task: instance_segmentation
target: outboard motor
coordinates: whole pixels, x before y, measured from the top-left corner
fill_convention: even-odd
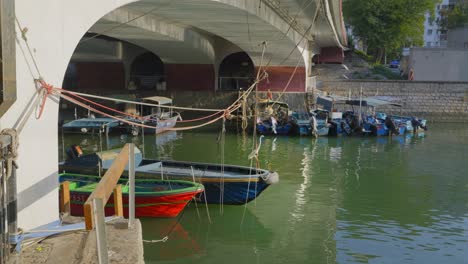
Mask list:
[[[387,116],[385,119],[384,123],[390,131],[389,134],[394,134],[398,135],[399,133],[399,132],[396,127],[396,126],[393,121],[392,121],[390,117]]]
[[[422,129],[427,130],[427,127],[423,126],[420,121],[419,121],[417,117],[412,117],[411,122],[411,123],[413,127],[413,133],[417,133],[415,132],[417,131],[419,127],[424,128]]]
[[[66,150],[67,158],[68,160],[72,160],[81,157],[83,154],[83,152],[80,146],[76,145],[72,145],[71,147]]]

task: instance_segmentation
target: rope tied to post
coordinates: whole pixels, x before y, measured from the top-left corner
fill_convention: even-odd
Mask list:
[[[35,80],[36,86],[39,91],[38,96],[41,97],[42,95],[42,99],[40,102],[38,106],[39,108],[39,112],[36,116],[36,119],[40,119],[43,113],[47,99],[49,96],[49,95],[53,94],[54,88],[53,86],[47,83],[41,78]]]
[[[11,142],[12,143],[7,146],[7,153],[3,155],[6,161],[6,173],[8,179],[11,175],[13,170],[13,166],[15,166],[15,168],[18,168],[16,161],[18,154],[18,149],[19,145],[18,134],[16,130],[15,129],[11,129],[7,128],[9,129],[3,129],[0,133],[0,134],[10,136],[11,138]]]

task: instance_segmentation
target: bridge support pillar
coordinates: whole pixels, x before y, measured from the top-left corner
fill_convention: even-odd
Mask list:
[[[305,92],[309,92],[316,88],[316,78],[313,74],[312,70],[313,64],[313,57],[318,53],[316,50],[312,41],[308,41],[307,46],[303,53],[303,57],[304,57],[306,71]]]

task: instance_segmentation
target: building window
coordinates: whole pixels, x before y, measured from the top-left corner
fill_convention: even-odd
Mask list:
[[[428,29],[427,31],[427,35],[432,35],[433,34],[433,30],[432,29]]]
[[[0,119],[16,99],[16,58],[15,45],[16,47],[15,38],[15,32],[14,1],[4,0],[0,0]]]
[[[429,42],[426,42],[426,47],[431,47],[431,44],[433,43]]]

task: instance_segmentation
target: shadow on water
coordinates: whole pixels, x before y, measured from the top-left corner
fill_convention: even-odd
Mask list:
[[[210,217],[207,216],[205,204],[198,204],[198,208],[193,202],[186,210],[182,218],[178,219],[142,219],[142,223],[144,228],[144,239],[149,240],[158,240],[164,238],[173,227],[174,231],[170,234],[167,243],[145,243],[145,259],[159,263],[164,263],[164,261],[169,261],[166,263],[186,263],[196,259],[208,259],[210,260],[228,258],[230,257],[243,263],[243,259],[247,262],[258,257],[259,249],[268,248],[272,242],[273,232],[265,227],[255,215],[249,209],[242,206],[233,206],[220,213],[221,206],[217,205],[209,205]],[[226,253],[221,256],[219,251],[223,251]]]
[[[467,159],[468,126],[450,124],[433,126],[425,135],[410,135],[402,137],[327,138],[287,137],[265,137],[259,153],[261,167],[278,171],[281,182],[268,188],[259,198],[248,204],[243,223],[244,206],[209,206],[212,224],[209,223],[204,205],[198,204],[200,219],[193,203],[189,207],[167,243],[145,244],[145,260],[149,263],[337,263],[466,263],[468,239],[468,167]],[[120,147],[131,141],[145,151],[145,157],[217,163],[221,162],[221,148],[217,133],[197,133],[191,132],[163,136],[129,137],[111,137],[104,141],[98,137],[77,135],[65,137],[65,146],[74,143],[81,144],[85,152],[92,152],[104,148]],[[226,163],[250,166],[247,156],[252,151],[253,137],[234,134],[226,134],[224,157]],[[142,219],[145,239],[161,239],[177,219]]]

